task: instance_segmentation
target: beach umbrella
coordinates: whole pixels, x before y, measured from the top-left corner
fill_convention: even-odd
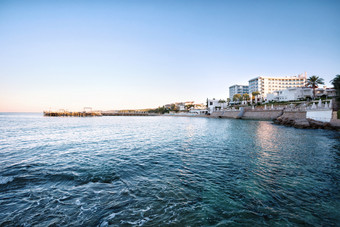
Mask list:
[[[329,108],[328,103],[326,100],[324,108],[327,109]]]
[[[316,109],[316,106],[314,102],[313,103],[311,109]]]
[[[317,106],[318,108],[322,108],[322,102],[320,98]]]

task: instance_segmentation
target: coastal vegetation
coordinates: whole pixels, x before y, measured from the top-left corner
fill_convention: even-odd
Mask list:
[[[248,101],[250,97],[248,93],[244,93],[242,96],[243,100]]]
[[[235,94],[233,97],[233,101],[242,101],[242,97],[241,94]]]
[[[316,87],[317,89],[319,85],[324,84],[324,80],[321,78],[317,76],[313,75],[314,76],[309,77],[307,80],[306,86],[311,87],[313,90],[313,97],[315,100],[316,94]]]
[[[334,79],[330,81],[334,87],[334,88],[336,91],[337,97],[337,101],[340,101],[340,74],[339,74],[337,75],[336,75]]]
[[[257,101],[257,96],[261,94],[260,93],[259,91],[256,91],[252,92],[252,99],[255,100],[256,99]]]
[[[163,107],[159,107],[154,109],[150,109],[146,112],[150,113],[154,113],[161,114],[169,113],[170,110],[165,108],[165,106],[161,106]],[[174,110],[175,108],[176,107],[171,108]]]

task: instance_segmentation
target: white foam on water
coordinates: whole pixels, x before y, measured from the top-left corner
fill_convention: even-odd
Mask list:
[[[14,177],[9,176],[11,177],[6,177],[0,176],[0,184],[4,184],[3,185],[13,181],[14,179]]]
[[[81,203],[79,199],[77,199],[75,203],[77,205],[81,205]]]
[[[112,213],[112,214],[108,216],[108,218],[109,220],[114,218],[116,215],[116,213]]]
[[[100,227],[107,227],[108,226],[108,222],[107,221],[103,221],[100,225]]]

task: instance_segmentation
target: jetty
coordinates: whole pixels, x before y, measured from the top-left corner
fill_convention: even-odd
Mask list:
[[[99,111],[93,111],[91,107],[85,107],[83,111],[77,112],[73,112],[62,109],[58,111],[44,111],[43,114],[44,116],[49,117],[91,117],[102,116],[102,113]]]
[[[107,113],[102,112],[102,114],[101,112],[102,116],[159,116],[159,114],[149,113],[143,113],[139,112],[141,113],[137,112],[133,113],[125,112]]]
[[[101,111],[99,110],[93,111],[91,107],[84,107],[84,111],[79,111],[73,112],[62,109],[61,109],[57,111],[45,111],[44,110],[43,115],[47,117],[86,117],[107,116],[159,116],[159,114],[154,113],[150,113],[146,111],[134,110],[130,110],[110,111]]]

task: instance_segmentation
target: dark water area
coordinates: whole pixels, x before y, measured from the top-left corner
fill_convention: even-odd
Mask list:
[[[275,125],[270,122],[221,119],[178,117],[107,117],[85,118],[62,118],[44,117],[40,114],[2,114],[0,116],[0,226],[184,226],[337,226],[340,222],[340,133],[326,130],[304,130]]]

